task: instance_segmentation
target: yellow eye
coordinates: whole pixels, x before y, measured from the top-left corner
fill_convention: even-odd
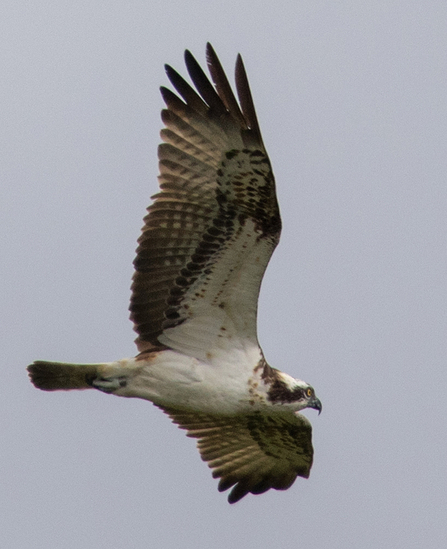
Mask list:
[[[307,396],[310,397],[311,397],[313,392],[311,388],[308,388],[306,392]]]

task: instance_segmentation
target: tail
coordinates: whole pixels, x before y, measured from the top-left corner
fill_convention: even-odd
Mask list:
[[[93,382],[98,376],[98,369],[104,364],[74,364],[54,362],[36,361],[27,367],[30,378],[35,387],[47,391],[62,390],[83,389],[94,388]]]

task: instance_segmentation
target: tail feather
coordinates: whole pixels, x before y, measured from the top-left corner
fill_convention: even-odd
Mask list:
[[[92,388],[92,383],[98,374],[98,368],[102,364],[75,364],[54,362],[36,361],[27,367],[30,378],[35,387],[47,391],[61,390],[84,389]]]

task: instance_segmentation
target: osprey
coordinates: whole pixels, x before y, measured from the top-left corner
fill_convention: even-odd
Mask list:
[[[136,255],[130,309],[136,332],[139,355],[133,358],[98,364],[73,364],[37,361],[27,367],[35,387],[47,391],[93,388],[113,395],[146,399],[160,408],[191,437],[197,438],[199,452],[219,480],[219,492],[232,488],[228,501],[233,504],[249,493],[259,494],[272,489],[287,490],[298,476],[308,478],[311,469],[313,453],[310,422],[298,412],[306,407],[321,410],[321,404],[309,384],[271,367],[266,361],[257,339],[257,301],[263,274],[280,237],[281,223],[272,170],[262,139],[242,58],[237,56],[235,75],[238,103],[212,46],[207,44],[207,62],[213,85],[190,52],[185,51],[185,62],[196,91],[170,66],[165,66],[167,74],[178,95],[162,86],[161,92],[167,108],[161,112],[165,127],[160,133],[164,143],[159,146],[160,190],[148,210]]]

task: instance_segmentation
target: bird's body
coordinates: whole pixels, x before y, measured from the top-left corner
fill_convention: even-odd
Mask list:
[[[211,84],[191,54],[186,53],[186,64],[200,96],[171,68],[167,66],[167,74],[183,100],[164,87],[161,92],[168,106],[161,115],[166,126],[161,135],[165,143],[159,147],[161,191],[149,209],[137,251],[130,309],[138,336],[136,341],[139,353],[136,357],[109,363],[80,365],[37,361],[28,367],[33,384],[44,390],[96,389],[119,396],[147,399],[161,408],[191,436],[199,439],[198,450],[220,480],[220,491],[234,486],[228,501],[235,502],[248,493],[262,493],[270,488],[287,489],[298,475],[308,477],[312,461],[311,428],[307,419],[296,412],[307,407],[322,408],[309,384],[270,367],[265,360],[257,339],[256,322],[258,297],[263,274],[280,236],[281,224],[272,171],[262,140],[242,60],[238,57],[236,79],[240,105],[236,101],[214,50],[208,45],[208,64],[215,86]]]
[[[276,389],[279,383],[283,384],[284,391],[302,386],[303,391],[308,385],[285,374],[272,369],[264,360],[258,348],[239,349],[235,352],[227,353],[223,349],[210,354],[206,361],[169,349],[151,352],[144,356],[111,362],[85,365],[36,361],[32,367],[33,381],[45,390],[62,390],[95,388],[104,392],[128,398],[139,398],[148,400],[161,407],[176,407],[187,410],[199,410],[206,413],[232,414],[266,410],[266,408],[296,411],[306,407],[303,402],[287,402],[278,397]],[[45,377],[50,374],[48,381],[50,385],[45,386]],[[49,370],[50,363],[54,365],[54,371]]]

